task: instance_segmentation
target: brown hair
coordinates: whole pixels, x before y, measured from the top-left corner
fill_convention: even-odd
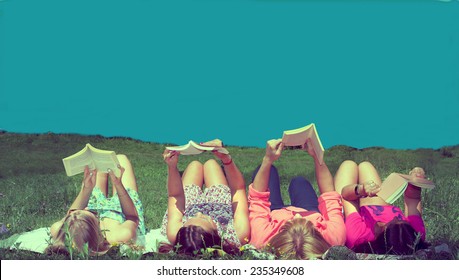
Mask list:
[[[358,253],[386,254],[403,255],[409,255],[420,249],[424,249],[428,247],[428,244],[421,239],[418,232],[416,232],[409,222],[402,220],[394,219],[390,222],[381,226],[377,224],[375,226],[376,237],[374,241],[368,242],[358,245],[353,250]]]
[[[272,238],[268,246],[271,246],[278,258],[283,259],[311,259],[320,257],[331,247],[329,243],[326,242],[321,233],[316,230],[311,222],[303,218],[296,218],[285,223],[282,227],[279,233]]]
[[[49,254],[54,253],[58,253],[69,254],[67,246],[72,246],[73,249],[78,252],[83,252],[84,245],[88,243],[89,254],[95,254],[103,252],[109,249],[110,246],[101,233],[98,218],[91,214],[81,210],[82,211],[75,211],[68,214],[64,219],[62,225],[58,231],[56,236],[52,245],[48,246],[45,252]]]
[[[165,243],[161,243],[159,250],[160,253],[170,253],[172,250],[179,254],[192,255],[198,255],[202,253],[202,249],[204,249],[216,247],[230,254],[234,254],[239,251],[235,246],[226,244],[226,242],[222,242],[221,238],[218,234],[217,229],[210,232],[205,231],[202,227],[193,225],[181,227],[176,236],[176,242],[173,244]]]

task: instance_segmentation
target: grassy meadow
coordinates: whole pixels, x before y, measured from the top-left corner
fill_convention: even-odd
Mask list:
[[[82,175],[67,177],[61,159],[82,149],[87,142],[100,149],[113,150],[119,154],[126,154],[130,159],[134,167],[140,194],[145,210],[145,221],[148,229],[154,229],[159,227],[166,208],[167,196],[166,180],[167,172],[162,157],[163,149],[171,143],[150,143],[127,138],[107,138],[100,136],[88,136],[72,134],[23,134],[0,132],[0,222],[8,227],[8,232],[0,235],[0,239],[5,239],[14,234],[48,226],[62,217],[68,209],[79,191],[81,185]],[[392,172],[408,172],[413,166],[420,166],[424,168],[429,178],[435,182],[437,187],[433,190],[423,190],[424,219],[427,229],[427,241],[434,245],[445,243],[449,246],[455,259],[459,259],[458,253],[459,241],[459,167],[459,145],[438,149],[394,150],[377,147],[358,149],[346,146],[336,146],[326,150],[325,160],[333,175],[343,160],[351,159],[357,162],[368,161],[372,162],[378,170],[382,180]],[[302,175],[309,179],[317,190],[312,159],[305,152],[296,150],[285,150],[276,164],[280,174],[284,200],[288,203],[287,188],[291,177]],[[259,165],[264,154],[263,148],[229,146],[228,149],[245,178],[247,186],[250,182],[253,170]],[[63,258],[60,256],[47,256],[25,251],[13,251],[0,249],[0,259],[36,259]],[[195,156],[180,156],[179,167],[182,171],[191,160],[198,160],[202,162],[214,156],[210,152]],[[154,259],[165,258],[157,254],[147,254],[141,258]],[[119,255],[108,254],[101,258],[122,259]],[[395,205],[402,206],[403,199],[399,199]]]

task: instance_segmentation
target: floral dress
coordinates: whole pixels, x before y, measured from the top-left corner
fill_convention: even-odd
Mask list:
[[[115,195],[111,197],[106,197],[99,188],[95,187],[93,190],[87,206],[88,210],[92,210],[97,212],[100,219],[109,218],[117,221],[123,223],[126,219],[121,207],[118,195]],[[139,223],[137,229],[137,237],[145,235],[146,229],[144,219],[144,209],[138,194],[136,191],[130,188],[126,188],[128,194],[132,200],[137,211],[139,219]]]
[[[186,223],[186,221],[194,216],[199,212],[209,216],[217,226],[217,230],[219,235],[226,244],[230,244],[237,247],[242,246],[234,228],[234,223],[231,197],[231,193],[229,187],[224,185],[217,185],[207,188],[203,191],[198,185],[189,185],[184,187],[185,197],[185,211],[182,220],[182,224]],[[167,237],[167,222],[168,214],[166,210],[161,227],[161,234]]]

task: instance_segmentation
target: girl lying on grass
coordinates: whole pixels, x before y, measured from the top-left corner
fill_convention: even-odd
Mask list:
[[[421,194],[421,189],[409,184],[404,194],[405,209],[404,214],[400,208],[387,203],[381,198],[377,196],[382,182],[374,166],[368,162],[363,162],[358,165],[354,161],[346,160],[340,166],[335,176],[335,185],[343,197],[347,238],[346,245],[357,253],[391,254],[402,255],[413,254],[416,250],[426,248],[425,237],[425,227],[422,219]],[[417,167],[410,172],[411,176],[425,178],[424,169]]]
[[[345,245],[345,228],[342,210],[341,195],[334,189],[333,178],[326,164],[321,164],[312,147],[306,143],[302,146],[314,159],[316,177],[320,193],[319,199],[311,184],[304,177],[296,177],[291,180],[289,190],[291,206],[284,205],[281,195],[279,177],[277,170],[272,164],[281,156],[283,147],[280,139],[267,141],[266,153],[261,164],[255,172],[253,182],[249,187],[249,215],[251,230],[251,244],[258,248],[264,248],[273,249],[278,258],[285,259],[305,259],[320,258],[332,245]]]
[[[64,218],[52,225],[50,230],[53,243],[46,249],[47,253],[68,253],[69,246],[79,252],[83,252],[86,243],[90,255],[97,255],[104,254],[113,244],[134,242],[138,235],[145,235],[144,212],[137,190],[137,186],[132,166],[126,155],[117,155],[120,165],[121,174],[118,179],[112,170],[108,170],[108,173],[97,172],[97,170],[89,170],[87,166],[84,171],[84,177],[81,190]],[[108,197],[108,175],[112,183],[113,193],[112,197]]]
[[[168,168],[168,205],[161,229],[162,234],[166,235],[170,244],[163,243],[160,247],[159,251],[164,254],[173,251],[180,254],[195,255],[203,253],[207,248],[215,248],[222,249],[227,253],[236,254],[242,244],[246,243],[250,235],[250,231],[248,219],[248,210],[244,179],[230,155],[214,151],[214,155],[222,161],[223,168],[213,159],[209,160],[203,164],[197,161],[191,162],[181,176],[177,167],[179,152],[166,150],[165,149],[163,156]],[[205,143],[212,146],[222,146],[220,139]],[[206,188],[202,190],[204,184]]]

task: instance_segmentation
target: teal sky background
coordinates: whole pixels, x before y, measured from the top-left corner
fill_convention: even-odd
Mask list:
[[[284,130],[297,128],[314,122],[317,126],[324,148],[342,144],[360,148],[376,146],[398,149],[438,148],[459,143],[459,1],[309,1],[247,1],[173,0],[165,1],[131,0],[0,0],[0,129],[12,132],[31,133],[51,132],[124,136],[151,142],[183,144],[189,140],[202,141],[219,137],[228,145],[264,147],[267,140],[281,137]]]

